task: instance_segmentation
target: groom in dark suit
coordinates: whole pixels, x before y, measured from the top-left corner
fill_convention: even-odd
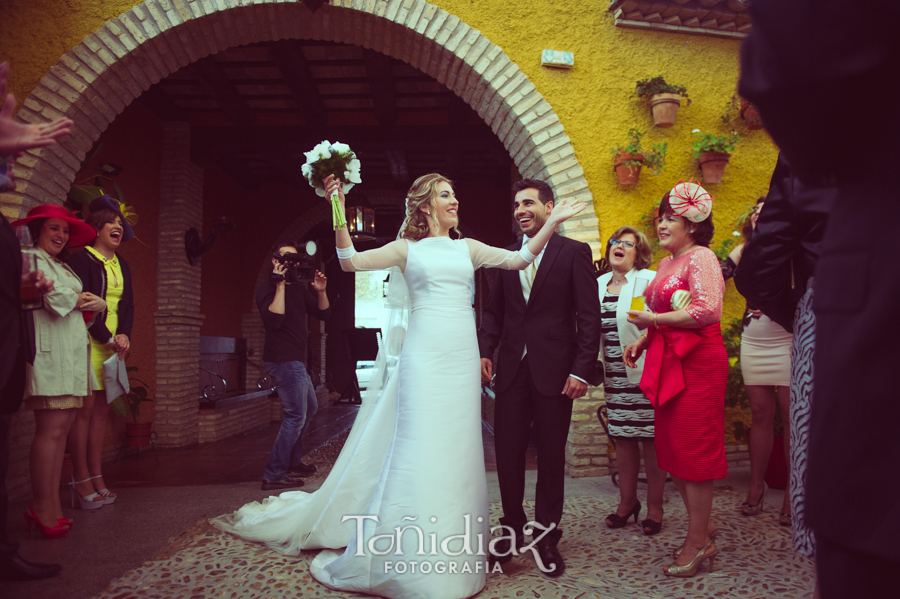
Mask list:
[[[496,395],[494,419],[497,468],[504,515],[499,522],[514,532],[518,545],[522,547],[522,532],[528,522],[523,506],[525,480],[525,458],[533,421],[537,440],[538,480],[536,491],[535,520],[540,526],[534,533],[543,573],[554,578],[564,573],[565,564],[556,546],[562,534],[559,525],[563,513],[565,449],[574,399],[585,395],[589,376],[597,360],[600,343],[600,305],[590,247],[586,244],[554,234],[533,265],[522,271],[492,270],[490,297],[483,316],[479,339],[483,381],[490,382],[494,373],[493,354],[499,343],[499,351],[494,388]],[[507,248],[516,251],[542,228],[553,208],[554,198],[551,188],[542,181],[524,179],[514,184],[514,216],[524,235],[523,241]],[[510,559],[512,548],[507,540],[496,543],[494,561],[502,564]],[[541,537],[542,529],[551,529]]]

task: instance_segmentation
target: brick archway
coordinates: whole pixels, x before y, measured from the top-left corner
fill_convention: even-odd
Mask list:
[[[112,19],[64,55],[40,81],[18,112],[19,119],[37,123],[65,115],[76,122],[73,134],[54,147],[31,152],[20,161],[19,190],[3,201],[21,216],[36,204],[62,202],[87,152],[102,133],[123,109],[153,84],[188,64],[227,48],[262,41],[291,38],[328,40],[361,46],[402,60],[440,81],[472,107],[501,140],[522,175],[547,180],[558,196],[593,201],[573,148],[557,115],[518,66],[494,43],[455,16],[423,0],[392,0],[372,2],[333,0],[313,14],[301,3],[245,0],[240,7],[192,0],[177,2],[147,0]],[[597,254],[600,249],[595,216],[591,213],[566,223],[561,233],[590,243]]]
[[[17,165],[18,190],[0,199],[5,213],[20,217],[37,204],[62,203],[88,151],[112,121],[150,86],[185,66],[230,47],[281,39],[318,39],[356,45],[402,60],[445,85],[477,112],[505,146],[522,176],[547,180],[558,197],[593,202],[581,165],[556,113],[518,66],[494,43],[455,16],[423,0],[335,0],[312,13],[299,1],[242,0],[241,4],[195,0],[147,0],[106,23],[60,58],[25,101],[17,116],[25,122],[44,122],[64,115],[76,122],[72,134],[55,146],[27,153]],[[156,427],[161,445],[184,445],[198,442],[196,362],[199,354],[199,288],[200,270],[177,261],[178,267],[158,274]],[[161,187],[160,255],[179,255],[178,240],[188,226],[200,226],[202,211],[202,173],[190,163],[190,133],[186,123],[166,123],[163,128],[164,172],[178,174]],[[591,210],[560,227],[561,234],[588,242],[599,256],[598,221]]]

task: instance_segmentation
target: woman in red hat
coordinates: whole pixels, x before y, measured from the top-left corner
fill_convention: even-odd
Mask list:
[[[44,296],[44,306],[33,313],[36,352],[32,363],[26,366],[27,377],[24,407],[35,411],[36,431],[31,447],[30,468],[34,499],[24,514],[30,530],[33,522],[45,538],[59,538],[67,533],[73,521],[63,517],[58,490],[67,434],[75,418],[76,409],[83,405],[83,397],[91,393],[93,373],[90,361],[90,343],[83,314],[90,313],[92,317],[106,309],[106,302],[96,295],[83,292],[81,280],[62,260],[68,247],[89,244],[96,236],[96,231],[60,206],[44,205],[33,208],[24,219],[14,222],[12,226],[27,225],[35,242],[34,252],[40,270],[56,281],[55,289]]]
[[[116,399],[107,397],[103,375],[103,363],[116,353],[121,360],[129,349],[134,311],[130,269],[126,261],[117,252],[121,243],[126,242],[134,237],[134,232],[122,213],[119,202],[110,196],[104,195],[93,200],[89,207],[90,212],[86,222],[97,231],[97,238],[82,251],[73,254],[67,262],[82,281],[85,289],[103,298],[107,302],[108,310],[99,316],[89,330],[91,337],[91,359],[96,377],[93,396],[86,397],[82,408],[77,411],[76,420],[69,435],[68,446],[73,462],[74,477],[72,481],[73,499],[76,491],[82,509],[96,509],[114,502],[118,496],[108,489],[102,475],[102,456],[109,401]]]

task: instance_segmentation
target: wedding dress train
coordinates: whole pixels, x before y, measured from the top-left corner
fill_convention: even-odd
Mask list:
[[[249,540],[259,541],[280,552],[295,555],[304,549],[326,548],[311,563],[311,575],[330,588],[400,599],[460,599],[474,595],[485,586],[489,535],[488,504],[480,418],[480,366],[473,309],[475,267],[486,263],[488,251],[495,266],[510,253],[464,240],[435,237],[409,243],[404,275],[411,302],[409,321],[397,367],[392,370],[377,397],[367,393],[346,444],[322,487],[314,493],[286,492],[214,520],[215,526]]]

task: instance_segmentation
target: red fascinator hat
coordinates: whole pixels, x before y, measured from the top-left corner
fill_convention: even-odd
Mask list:
[[[691,180],[687,182],[681,181],[669,192],[669,204],[674,215],[681,216],[694,223],[698,223],[707,219],[711,213],[713,200],[711,195],[695,181]]]
[[[97,236],[96,230],[92,227],[76,217],[62,206],[51,204],[45,204],[36,207],[30,210],[25,218],[16,221],[11,224],[13,228],[22,225],[26,225],[33,220],[45,218],[57,218],[66,221],[69,225],[69,248],[78,247],[90,244]]]

